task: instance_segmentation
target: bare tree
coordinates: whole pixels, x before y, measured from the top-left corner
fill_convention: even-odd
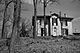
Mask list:
[[[46,36],[46,16],[45,13],[46,15],[45,11],[46,13],[46,8],[48,4],[50,5],[54,3],[55,2],[59,4],[59,0],[39,0],[39,2],[43,4],[43,8],[44,14],[44,36]]]
[[[33,34],[34,39],[37,34],[36,29],[36,24],[37,12],[37,0],[33,0],[34,8],[34,24],[33,31],[34,29]]]
[[[5,1],[4,5],[5,3],[4,10],[4,15],[2,27],[2,38],[7,38],[5,33],[6,29],[5,31],[6,26],[6,22],[10,21],[11,17],[10,19],[11,15],[12,14],[8,14],[8,10],[7,12],[9,5],[9,3],[10,5],[12,1],[7,0],[3,0]],[[9,10],[10,10],[10,9],[9,8]],[[12,21],[11,20],[11,22],[12,22]]]
[[[45,9],[49,3],[52,4],[55,2],[59,4],[59,1],[58,3],[59,0],[33,0],[34,8],[34,27],[33,28],[34,32],[33,33],[34,37],[37,35],[36,30],[36,24],[37,12],[37,1],[40,3],[44,4],[43,9],[44,7],[43,11],[44,9],[44,34],[46,37],[46,18],[45,13],[46,9]]]
[[[19,42],[20,39],[19,38],[20,33],[19,30],[20,25],[19,27],[20,22],[20,18],[21,8],[21,0],[14,0],[14,18],[12,31],[11,38],[10,49],[10,53],[14,53],[14,45],[16,38]]]

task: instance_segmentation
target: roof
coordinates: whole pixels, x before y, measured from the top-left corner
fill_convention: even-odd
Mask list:
[[[80,35],[80,33],[76,32],[72,34],[76,35]]]
[[[61,17],[60,19],[61,21],[66,20],[70,21],[74,19],[70,17]]]
[[[61,21],[65,21],[64,20],[70,21],[74,19],[70,17],[62,17],[58,16],[58,19],[59,17]],[[37,16],[38,19],[44,18],[44,16],[42,15]],[[46,19],[50,19],[52,17],[50,15],[46,15]],[[34,16],[33,17],[34,19]]]

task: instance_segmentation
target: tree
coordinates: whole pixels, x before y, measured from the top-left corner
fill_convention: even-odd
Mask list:
[[[7,9],[5,8],[4,12],[3,24],[2,27],[2,39],[4,34],[4,30],[5,20],[6,10]],[[5,1],[5,6],[6,7],[6,2]]]
[[[46,17],[45,13],[46,15],[45,11],[46,13],[46,8],[49,3],[50,5],[54,3],[55,2],[59,4],[59,1],[58,3],[59,0],[40,0],[39,2],[43,4],[44,16],[44,36],[46,36]]]
[[[19,42],[20,39],[19,38],[20,33],[19,30],[20,25],[19,27],[20,21],[21,17],[20,19],[21,7],[21,0],[14,0],[14,18],[12,31],[11,38],[10,49],[10,53],[14,53],[14,45],[16,38]]]
[[[2,21],[4,12],[4,1],[0,0],[0,37],[1,39],[1,35],[2,27],[1,29],[2,25]]]
[[[12,22],[13,21],[11,17],[11,14],[8,13],[8,10],[11,10],[8,8],[13,1],[12,0],[10,1],[10,0],[5,0],[4,4],[6,5],[4,6],[4,17],[3,17],[3,24],[2,24],[2,38],[7,38],[7,34],[4,33],[6,32],[6,28],[8,27],[7,25],[9,24],[6,25],[6,23],[9,21],[9,22],[14,23]],[[11,26],[9,25],[9,27]],[[6,27],[7,26],[7,27]]]
[[[43,4],[44,4],[43,9],[44,7],[43,11],[44,9],[44,34],[46,37],[46,18],[45,13],[45,9],[49,3],[52,4],[55,2],[59,4],[58,0],[33,0],[34,8],[34,24],[33,31],[34,29],[33,33],[34,37],[37,35],[36,28],[36,24],[37,12],[37,1],[38,1]]]
[[[24,18],[22,18],[21,21],[21,28],[20,33],[20,37],[28,37],[33,34],[29,34],[32,33],[31,30],[32,32],[32,26],[29,19],[27,19],[27,23],[25,18]]]
[[[36,24],[37,12],[37,0],[33,0],[34,8],[34,24],[33,31],[34,29],[33,33],[33,37],[34,39],[36,35],[37,36],[36,28]]]
[[[21,28],[20,33],[20,37],[25,37],[26,33],[25,28],[26,30],[25,23],[26,19],[21,19]]]

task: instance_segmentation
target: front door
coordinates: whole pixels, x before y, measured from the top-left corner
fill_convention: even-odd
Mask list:
[[[62,35],[68,35],[68,29],[63,28],[62,31]]]

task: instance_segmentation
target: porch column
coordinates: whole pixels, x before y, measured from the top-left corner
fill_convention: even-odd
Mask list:
[[[44,36],[44,20],[41,20],[41,36]]]
[[[41,31],[40,20],[36,21],[38,22],[37,25],[37,31],[38,29],[37,33],[38,31],[37,36],[41,36]]]
[[[61,24],[59,18],[57,19],[58,23],[58,35],[61,35]]]
[[[52,22],[52,18],[50,18],[50,34],[53,35],[53,31]]]
[[[68,31],[69,35],[72,35],[72,22],[67,22],[68,24]]]
[[[63,36],[66,36],[66,22],[64,20],[63,25]]]
[[[49,35],[48,32],[48,25],[46,25],[46,26],[47,31],[46,29],[47,33],[46,35],[48,36]]]

